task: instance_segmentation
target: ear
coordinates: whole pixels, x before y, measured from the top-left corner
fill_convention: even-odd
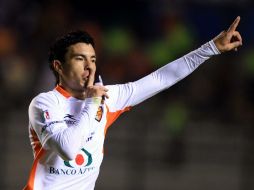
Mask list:
[[[61,62],[58,60],[54,60],[52,64],[54,68],[54,69],[59,75],[62,74],[63,70]]]

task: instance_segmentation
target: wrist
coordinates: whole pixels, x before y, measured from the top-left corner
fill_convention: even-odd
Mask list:
[[[99,105],[101,104],[102,98],[103,97],[89,97],[91,98],[86,98],[85,101],[86,104],[91,104],[100,106]]]
[[[210,43],[209,44],[211,48],[215,54],[215,55],[223,53],[219,50],[219,44],[215,41],[217,40],[212,40],[208,42]]]

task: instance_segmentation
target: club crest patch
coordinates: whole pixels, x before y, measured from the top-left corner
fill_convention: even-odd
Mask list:
[[[103,110],[104,112],[103,107],[104,106],[99,106],[98,111],[97,109],[97,113],[95,119],[95,120],[99,122],[101,121],[103,114]]]

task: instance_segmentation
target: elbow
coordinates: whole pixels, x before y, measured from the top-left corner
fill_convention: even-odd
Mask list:
[[[70,161],[76,158],[77,153],[78,155],[79,149],[78,147],[70,146],[69,144],[56,142],[53,138],[49,139],[48,142],[49,148],[50,148],[59,156],[64,160],[66,161]]]
[[[58,146],[55,150],[55,151],[63,160],[68,161],[74,160],[80,151],[81,148],[78,145],[77,147],[71,146],[67,146],[61,147],[63,146]]]
[[[58,152],[59,156],[64,160],[66,161],[70,161],[75,159],[77,154],[78,154],[78,152],[69,150],[68,151],[64,150],[62,150]]]

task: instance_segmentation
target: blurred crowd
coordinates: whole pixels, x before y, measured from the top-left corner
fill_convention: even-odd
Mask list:
[[[0,98],[7,101],[1,101],[1,109],[8,110],[15,106],[23,106],[38,92],[53,89],[54,79],[48,68],[47,57],[49,47],[56,37],[72,30],[79,29],[86,30],[92,34],[96,42],[96,49],[98,60],[98,69],[106,83],[120,83],[134,80],[139,78],[159,67],[181,56],[209,40],[230,24],[237,14],[243,17],[239,29],[243,36],[244,46],[238,52],[218,58],[220,65],[212,66],[205,70],[205,74],[195,75],[193,84],[185,85],[180,91],[193,98],[193,107],[204,104],[209,104],[210,108],[219,106],[223,108],[242,112],[242,119],[250,119],[253,112],[253,91],[251,87],[253,80],[254,67],[253,58],[253,26],[249,22],[254,15],[252,9],[248,8],[249,2],[230,4],[233,6],[227,7],[227,1],[219,3],[215,1],[208,1],[208,4],[203,4],[197,1],[184,2],[180,1],[128,1],[124,2],[116,1],[98,2],[64,1],[37,1],[25,0],[21,2],[13,0],[3,0],[0,4],[0,65],[1,89]]]

